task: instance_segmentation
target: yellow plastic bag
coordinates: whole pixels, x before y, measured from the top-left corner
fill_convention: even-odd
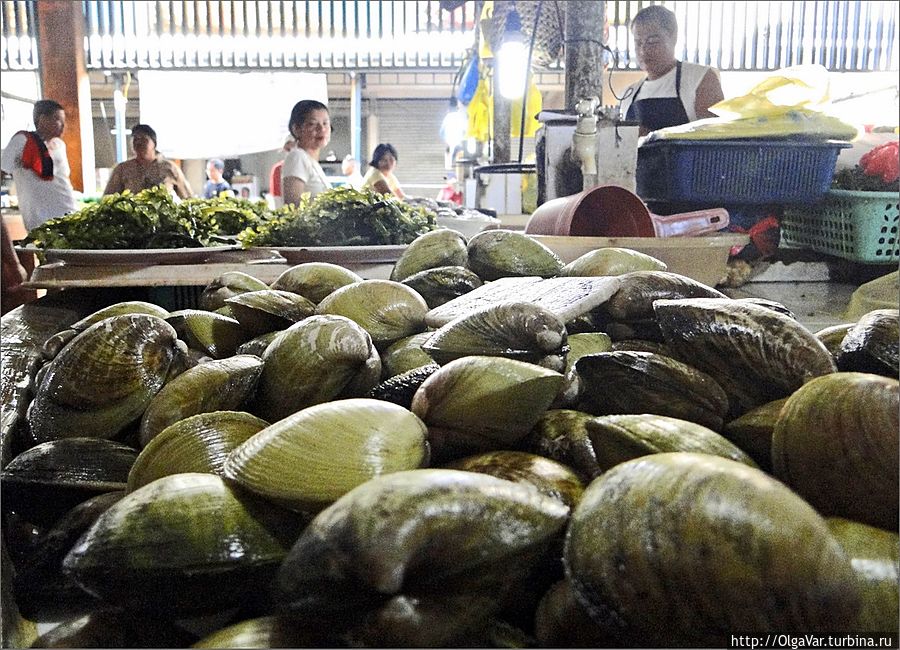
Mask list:
[[[828,70],[818,64],[793,66],[776,71],[754,87],[746,95],[722,100],[709,109],[718,116],[652,132],[647,137],[647,141],[666,139],[700,140],[742,138],[773,138],[800,137],[823,139],[852,140],[858,136],[857,128],[827,113],[830,99]]]
[[[467,107],[468,122],[467,137],[483,142],[490,140],[490,130],[493,119],[493,101],[489,86],[488,79],[482,74],[472,100]]]

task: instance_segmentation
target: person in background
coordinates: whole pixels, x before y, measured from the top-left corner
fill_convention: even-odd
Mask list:
[[[437,200],[447,201],[455,204],[461,206],[463,202],[463,195],[458,186],[458,182],[456,174],[453,172],[448,172],[444,178],[446,182],[445,186],[438,192]]]
[[[269,195],[270,199],[268,201],[271,208],[275,209],[279,208],[283,205],[283,201],[281,185],[281,176],[284,163],[284,158],[273,165],[269,174]],[[285,155],[290,153],[296,147],[297,143],[296,139],[293,135],[289,135],[283,144],[282,151]]]
[[[363,184],[363,178],[359,170],[359,162],[349,154],[342,160],[341,170],[343,175],[347,177],[347,184],[353,188],[358,190],[362,188]]]
[[[149,125],[139,124],[132,127],[132,146],[136,157],[115,165],[103,194],[119,193],[127,189],[134,193],[163,184],[180,199],[189,198],[193,193],[189,184],[180,168],[157,151],[157,134]]]
[[[203,188],[203,197],[207,199],[219,196],[221,192],[231,189],[230,184],[223,178],[224,166],[224,162],[220,159],[210,159],[207,163],[207,173],[208,179]]]
[[[61,216],[76,210],[76,200],[73,187],[69,178],[70,171],[65,144],[61,137],[65,127],[65,112],[60,104],[52,100],[39,100],[34,104],[33,115],[35,131],[20,131],[14,134],[3,151],[0,167],[12,175],[25,228],[31,230],[52,218]]]
[[[363,187],[370,187],[382,194],[393,194],[399,198],[406,198],[393,171],[396,167],[398,159],[397,149],[389,143],[381,143],[375,149],[367,173],[364,178]]]
[[[37,298],[36,292],[32,290],[25,290],[21,285],[28,280],[28,272],[21,262],[15,249],[5,223],[2,223],[2,249],[0,249],[0,261],[2,261],[2,278],[0,278],[0,313],[5,314],[16,307]]]
[[[330,142],[332,128],[329,112],[325,105],[315,100],[302,100],[293,107],[288,124],[290,132],[297,141],[297,147],[289,153],[284,162],[281,175],[281,188],[285,205],[296,205],[304,193],[315,196],[329,189],[331,185],[318,161],[321,150]]]
[[[241,188],[240,193],[240,197],[246,199],[250,199],[251,194],[250,193],[250,189],[246,186]]]
[[[675,53],[678,27],[675,14],[661,5],[651,5],[638,12],[631,22],[631,26],[639,67],[648,73],[645,79],[630,86],[626,91],[619,109],[627,120],[640,122],[640,136],[659,129],[683,124],[703,118],[714,117],[709,108],[724,98],[718,71],[710,67],[676,60]]]

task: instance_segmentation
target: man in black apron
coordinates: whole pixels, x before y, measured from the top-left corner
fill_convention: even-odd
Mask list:
[[[659,5],[652,5],[638,12],[631,24],[639,66],[648,73],[646,79],[631,87],[624,100],[630,99],[625,119],[641,123],[640,134],[645,135],[651,131],[683,124],[701,118],[714,116],[707,109],[724,98],[718,76],[713,68],[677,61],[674,54],[677,38],[677,21],[673,12]]]

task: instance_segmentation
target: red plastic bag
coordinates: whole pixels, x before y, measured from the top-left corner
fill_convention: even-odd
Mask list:
[[[875,147],[860,158],[859,165],[867,176],[880,176],[884,182],[889,183],[897,181],[900,176],[900,141],[892,141]]]

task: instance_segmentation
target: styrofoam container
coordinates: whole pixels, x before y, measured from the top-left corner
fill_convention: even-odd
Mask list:
[[[436,220],[438,226],[454,230],[460,233],[468,239],[482,231],[488,229],[496,229],[500,227],[500,220],[485,214],[483,218],[465,217],[448,217],[438,216]]]
[[[557,254],[564,263],[569,263],[584,254],[600,248],[614,247],[627,248],[653,256],[666,264],[668,271],[689,277],[710,286],[718,285],[726,276],[728,259],[732,247],[746,245],[749,241],[749,236],[738,234],[692,237],[663,238],[643,237],[592,237],[531,235],[531,237],[545,245]]]

